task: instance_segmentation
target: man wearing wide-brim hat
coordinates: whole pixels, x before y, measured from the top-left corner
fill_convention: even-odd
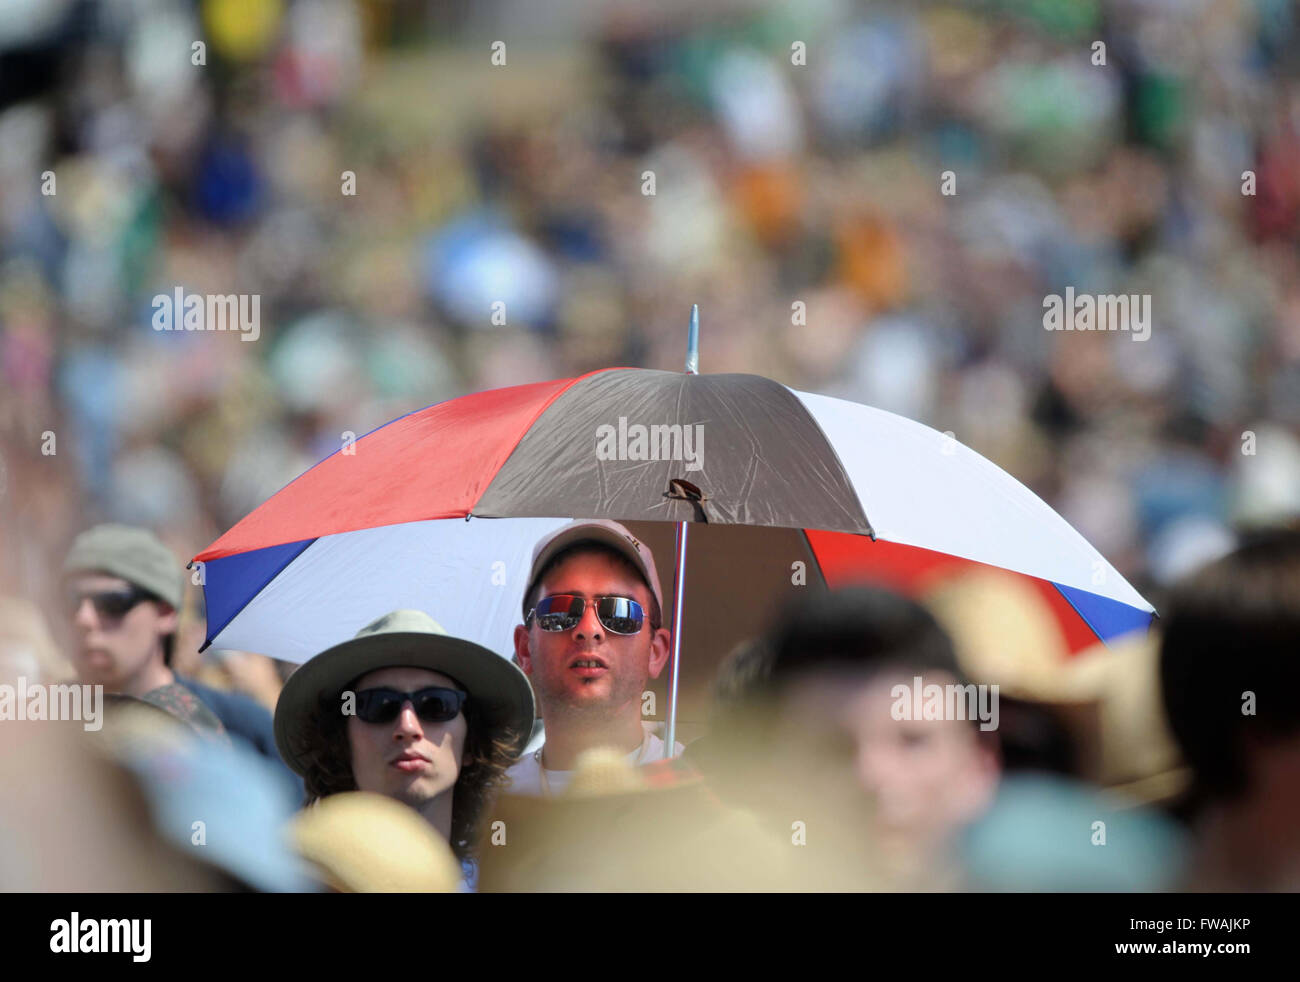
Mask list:
[[[472,642],[450,636],[428,613],[397,609],[364,626],[355,637],[314,656],[290,676],[279,697],[274,722],[277,746],[286,763],[304,778],[309,803],[332,794],[357,790],[385,794],[414,808],[446,839],[459,860],[468,864],[489,799],[509,765],[527,744],[534,716],[533,694],[526,678],[511,662]]]

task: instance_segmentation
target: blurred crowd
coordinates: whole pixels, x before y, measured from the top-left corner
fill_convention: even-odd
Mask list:
[[[680,370],[690,304],[701,305],[701,370],[764,374],[796,388],[855,399],[947,430],[1040,493],[1163,613],[1171,585],[1236,546],[1239,532],[1300,514],[1300,14],[1289,0],[988,0],[982,3],[555,3],[545,16],[526,0],[424,3],[384,0],[49,0],[11,5],[0,18],[0,555],[6,631],[55,678],[66,677],[77,628],[65,611],[63,564],[75,537],[100,520],[150,528],[184,561],[313,463],[390,418],[464,393],[623,365]],[[289,667],[239,652],[196,653],[204,635],[200,590],[177,599],[176,673],[273,710]],[[1044,331],[1043,297],[1066,290],[1152,296],[1151,338]],[[175,291],[261,296],[261,337],[151,329],[151,298]],[[1081,768],[1044,762],[1077,739],[1029,705],[1004,717],[1004,747],[1056,774]],[[151,771],[128,751],[114,751],[146,777],[85,776],[84,793],[144,800]],[[1180,831],[1153,818],[1125,838],[1137,857],[1175,855]],[[1036,809],[1095,808],[1026,785],[1017,822]],[[1168,738],[1145,765],[1110,781],[1150,781],[1174,770]],[[272,760],[265,815],[302,787]],[[1131,695],[1099,654],[1086,685]],[[964,770],[996,783],[990,756],[969,745]],[[929,885],[929,871],[889,869],[881,881]],[[124,820],[115,849],[143,849],[138,828]],[[119,744],[130,747],[142,707],[127,706]],[[1145,640],[1148,696],[1158,699],[1153,642]],[[1149,802],[1177,796],[1168,782],[1141,792]],[[1142,713],[1107,709],[1120,733]],[[615,773],[602,778],[627,788],[643,779]],[[246,856],[244,870],[281,868]],[[1172,883],[1157,870],[1138,887]]]
[[[53,591],[52,566],[88,516],[150,525],[189,557],[316,460],[391,417],[472,390],[567,376],[616,363],[679,370],[690,303],[702,307],[702,370],[751,372],[898,412],[954,434],[1042,494],[1140,589],[1165,582],[1226,546],[1226,525],[1268,520],[1300,508],[1300,196],[1296,10],[1283,0],[1196,0],[1187,3],[783,4],[556,4],[551,23],[517,3],[63,1],[18,6],[0,22],[0,334],[4,590]],[[1152,295],[1151,338],[1044,332],[1042,297],[1065,290]],[[261,295],[261,338],[150,330],[150,298],[175,290]]]

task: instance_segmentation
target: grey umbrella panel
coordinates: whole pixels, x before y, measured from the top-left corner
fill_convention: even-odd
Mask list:
[[[811,528],[871,535],[872,529],[839,457],[808,411],[789,389],[769,379],[748,374],[694,375],[652,370],[629,369],[593,373],[570,386],[536,420],[497,473],[472,512],[479,517],[578,515],[588,518]],[[674,480],[683,480],[699,488],[704,498],[698,503],[667,496]]]

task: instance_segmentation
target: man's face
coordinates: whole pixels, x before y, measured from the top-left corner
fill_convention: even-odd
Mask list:
[[[548,709],[564,712],[589,711],[611,716],[633,711],[639,719],[641,697],[649,678],[658,677],[667,659],[670,635],[666,629],[653,630],[649,624],[651,592],[632,569],[611,555],[595,552],[574,554],[549,571],[542,580],[538,599],[563,593],[590,599],[602,596],[627,596],[641,604],[647,617],[639,633],[623,636],[608,631],[600,622],[593,604],[587,604],[577,625],[567,632],[543,632],[535,617],[531,625],[515,628],[516,653],[521,669],[530,677],[544,716]]]
[[[426,722],[418,717],[412,704],[407,702],[394,720],[387,723],[368,723],[353,715],[346,719],[352,770],[358,789],[385,795],[417,808],[453,788],[460,773],[468,727],[463,711],[448,722]],[[385,686],[408,693],[432,686],[460,688],[454,680],[438,672],[412,667],[392,667],[369,672],[354,684],[354,691]]]
[[[70,615],[76,641],[72,654],[72,661],[81,681],[88,684],[102,684],[108,692],[118,691],[145,668],[152,657],[161,658],[161,639],[176,630],[177,613],[168,606],[147,600],[136,604],[122,616],[101,615],[88,597],[100,593],[124,593],[134,588],[124,579],[104,574],[86,573],[68,577],[67,586],[69,598],[81,598]]]
[[[782,715],[788,747],[797,748],[798,759],[789,764],[806,769],[813,760],[822,761],[829,777],[852,778],[858,789],[869,797],[878,831],[886,839],[902,840],[921,846],[937,845],[978,816],[989,805],[999,776],[995,752],[977,736],[976,724],[962,719],[896,719],[891,711],[897,701],[892,687],[904,683],[911,690],[912,679],[887,673],[865,680],[826,675],[809,677],[792,685]],[[944,685],[957,681],[944,673],[930,673],[924,681]]]

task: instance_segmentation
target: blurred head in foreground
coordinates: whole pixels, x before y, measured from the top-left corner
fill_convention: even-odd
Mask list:
[[[78,722],[34,720],[7,722],[0,730],[0,818],[0,892],[239,892],[309,889],[312,882],[302,876],[281,832],[293,808],[265,761],[250,752],[198,737],[192,728],[156,706],[121,694],[106,697],[102,729],[88,730]]]
[[[833,842],[843,860],[852,853],[884,866],[898,885],[943,885],[943,860],[955,834],[987,809],[997,787],[999,768],[994,732],[998,723],[996,693],[967,684],[958,668],[951,641],[930,614],[914,602],[885,590],[859,588],[810,597],[787,611],[765,640],[766,679],[748,686],[756,695],[747,701],[755,730],[745,776],[768,800],[761,808],[774,819],[772,808],[789,813],[785,823],[805,822],[809,841]],[[761,758],[773,773],[766,779],[757,765]]]
[[[549,796],[505,794],[495,803],[490,846],[483,849],[480,888],[486,892],[530,892],[769,891],[807,888],[795,875],[799,850],[791,848],[789,838],[766,835],[754,817],[723,805],[690,767],[674,758],[636,767],[616,748],[595,748],[580,755],[572,781],[561,791]]]
[[[63,721],[9,721],[0,727],[0,821],[5,833],[0,839],[0,892],[133,892],[222,890],[219,878],[190,857],[171,847],[154,830],[146,797],[128,770],[101,751],[102,743],[90,739],[79,723]]]
[[[50,683],[63,681],[72,675],[70,667],[60,654],[44,617],[36,605],[27,599],[15,596],[0,596],[0,683],[13,683],[22,676],[32,683]]]
[[[215,871],[222,879],[221,889],[249,892],[294,892],[312,889],[313,884],[294,855],[285,830],[296,805],[294,795],[283,784],[273,764],[249,747],[198,738],[190,727],[155,705],[123,695],[108,696],[101,748],[133,776],[148,805],[152,828],[170,850]]]
[[[1238,549],[1181,582],[1172,593],[1166,614],[1160,661],[1161,685],[1170,725],[1192,772],[1200,804],[1197,884],[1212,888],[1300,890],[1300,704],[1295,697],[1300,688],[1300,531],[1253,533]]]

